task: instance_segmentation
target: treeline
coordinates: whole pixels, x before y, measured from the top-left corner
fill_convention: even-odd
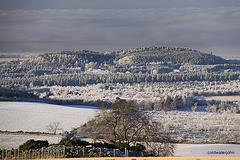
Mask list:
[[[179,110],[180,109],[187,108],[191,108],[193,112],[197,109],[197,106],[203,106],[207,105],[207,109],[205,109],[209,112],[218,113],[222,113],[226,111],[230,113],[235,113],[239,114],[240,112],[240,103],[232,102],[214,101],[216,100],[208,101],[204,100],[204,101],[199,100],[193,97],[188,97],[179,95],[174,97],[169,96],[165,97],[161,97],[158,101],[156,101],[151,105],[142,105],[145,111],[146,110],[165,111]]]
[[[14,88],[10,88],[0,87],[0,97],[3,98],[37,98],[39,97],[35,95],[31,92],[23,90],[21,90]]]
[[[13,77],[15,76],[7,77],[3,77],[0,82],[0,85],[22,85],[31,87],[38,86],[53,86],[57,85],[62,86],[83,86],[88,84],[109,83],[127,83],[134,84],[132,83],[151,82],[173,82],[196,81],[227,81],[236,80],[240,79],[240,72],[235,72],[217,73],[193,73],[189,74],[181,73],[156,74],[99,74],[84,73],[66,74],[54,74],[50,75],[32,76],[25,76]]]
[[[206,73],[215,72],[224,72],[239,71],[240,69],[240,65],[234,64],[218,64],[216,65],[184,65],[179,67],[180,70],[191,72],[208,72]]]

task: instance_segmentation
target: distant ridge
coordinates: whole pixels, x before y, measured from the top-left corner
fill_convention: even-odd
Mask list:
[[[175,65],[183,65],[187,64],[196,65],[204,65],[225,64],[230,62],[218,56],[213,55],[194,50],[189,48],[173,47],[157,47],[154,46],[150,47],[142,47],[133,49],[129,49],[104,53],[86,50],[72,51],[64,51],[56,53],[47,53],[34,58],[25,63],[31,63],[36,65],[43,64],[47,65],[49,64],[53,65],[57,67],[65,65],[67,67],[71,66],[76,67],[84,67],[85,63],[94,62],[92,63],[104,64],[106,63],[111,65],[117,62],[121,63],[121,65],[127,64],[142,65],[153,62],[155,63],[159,62],[164,63],[169,63]]]
[[[133,62],[135,63],[139,63],[143,64],[149,62],[161,62],[184,65],[184,64],[203,65],[224,64],[228,63],[228,61],[218,56],[217,56],[210,54],[200,52],[189,48],[173,47],[157,47],[154,46],[150,47],[142,47],[134,49],[129,49],[117,52],[117,58],[130,57]]]

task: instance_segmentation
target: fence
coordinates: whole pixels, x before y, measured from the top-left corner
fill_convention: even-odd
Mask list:
[[[76,147],[56,146],[50,146],[52,147],[38,149],[34,150],[1,150],[0,153],[1,153],[0,158],[2,160],[14,160],[35,159],[53,159],[64,158],[85,157],[130,157],[132,156],[137,157],[144,156],[143,152],[138,151],[134,151],[125,149],[125,151],[124,152],[118,149],[97,148],[91,147],[82,147],[76,146]]]
[[[51,147],[39,149],[33,150],[12,150],[1,150],[1,154],[0,159],[5,160],[12,160],[35,159],[47,159],[52,158],[50,159],[59,158],[64,158],[65,156],[65,147],[61,146],[57,147]]]

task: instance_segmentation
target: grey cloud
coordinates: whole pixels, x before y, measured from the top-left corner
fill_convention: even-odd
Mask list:
[[[240,2],[235,0],[199,0],[180,0],[182,1],[176,0],[121,0],[49,0],[40,0],[42,1],[36,0],[1,0],[0,10],[1,9],[14,10],[18,9],[29,10],[35,10],[33,9],[41,10],[50,8],[53,9],[76,9],[80,8],[84,9],[88,8],[99,9],[127,9],[150,8],[169,8],[173,7],[180,8],[192,7],[203,8],[213,8],[223,6],[228,6],[226,7],[233,6],[240,6]]]
[[[1,24],[0,29],[0,41],[4,42],[27,42],[31,41],[40,42],[48,41],[53,42],[66,42],[66,48],[69,43],[78,45],[80,47],[88,46],[93,48],[97,45],[102,46],[102,50],[107,50],[110,48],[128,48],[129,46],[152,45],[164,44],[191,47],[191,46],[199,48],[199,46],[213,48],[211,45],[239,46],[240,38],[240,34],[239,30],[240,26],[240,7],[197,8],[188,7],[190,8],[165,8],[119,9],[67,9],[61,10],[55,9],[33,10],[13,10],[15,11],[0,10],[0,20]]]

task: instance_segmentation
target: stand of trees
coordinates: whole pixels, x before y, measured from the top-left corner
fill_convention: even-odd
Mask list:
[[[21,90],[14,88],[12,88],[0,87],[0,97],[3,98],[17,98],[15,99],[20,98],[36,98],[37,100],[38,96],[34,95],[32,92],[24,91],[26,90]]]
[[[50,75],[32,76],[10,77],[3,77],[0,82],[0,85],[22,85],[31,87],[36,86],[53,86],[57,85],[62,86],[84,86],[88,84],[109,83],[127,83],[134,84],[132,83],[151,82],[173,82],[196,81],[211,81],[209,82],[218,81],[227,81],[236,80],[240,79],[240,72],[230,72],[228,73],[192,73],[187,74],[183,73],[153,74],[96,74],[81,73],[75,74],[54,74]]]
[[[157,156],[169,156],[173,154],[174,150],[174,144],[170,143],[171,142],[170,138],[166,135],[160,134],[162,125],[156,122],[152,122],[152,120],[150,116],[141,112],[134,102],[129,102],[119,99],[109,108],[105,108],[101,109],[100,113],[92,120],[88,122],[79,129],[79,134],[90,136],[96,140],[103,139],[107,140],[120,148],[124,148],[128,147],[132,145],[136,147],[140,145],[144,145],[146,147],[146,151],[151,154]]]

